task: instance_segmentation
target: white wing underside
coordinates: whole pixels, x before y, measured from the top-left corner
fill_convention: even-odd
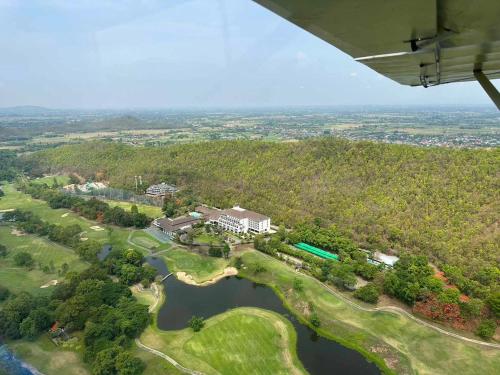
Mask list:
[[[481,71],[490,79],[500,78],[500,0],[253,0],[267,8],[340,49],[374,70],[402,84],[414,86],[422,85],[427,86],[456,82],[474,80],[474,71]]]

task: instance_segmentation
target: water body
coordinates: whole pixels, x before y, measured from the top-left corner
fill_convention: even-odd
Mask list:
[[[365,375],[380,374],[380,370],[372,363],[368,362],[361,354],[354,350],[349,349],[335,342],[319,336],[308,327],[302,324],[284,307],[282,302],[271,288],[239,277],[228,277],[210,286],[200,287],[189,285],[179,281],[174,277],[170,277],[163,282],[167,296],[167,302],[160,309],[158,316],[158,327],[163,330],[176,330],[186,328],[188,320],[194,315],[208,318],[234,308],[241,307],[256,307],[276,312],[287,318],[293,325],[297,333],[297,350],[298,356],[304,366],[311,375],[329,375],[336,374]],[[160,274],[167,275],[169,272],[163,260],[148,256],[147,261],[158,270]]]
[[[37,371],[30,366],[24,363],[15,357],[8,349],[6,345],[2,345],[0,341],[0,374],[15,375],[41,375],[41,373]]]
[[[104,244],[100,252],[97,255],[97,259],[98,257],[99,261],[104,261],[112,250],[112,246],[108,244]]]

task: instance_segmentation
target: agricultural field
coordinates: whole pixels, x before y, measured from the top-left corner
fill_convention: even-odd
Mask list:
[[[183,271],[192,276],[195,282],[200,283],[207,281],[222,273],[229,263],[227,259],[211,257],[202,255],[194,254],[182,249],[174,248],[161,255],[166,262],[170,271],[173,272]]]
[[[187,367],[194,368],[206,374],[271,374],[306,374],[297,357],[295,350],[296,335],[292,325],[284,318],[272,312],[254,308],[237,308],[206,320],[204,328],[199,332],[195,333],[189,328],[177,331],[161,331],[156,328],[151,327],[146,330],[141,337],[141,342],[171,356]]]
[[[424,326],[405,316],[391,312],[378,311],[374,312],[360,310],[323,288],[318,281],[297,273],[281,262],[255,251],[243,253],[243,262],[247,269],[240,272],[241,276],[246,276],[258,282],[272,286],[287,302],[292,311],[307,320],[308,314],[306,306],[309,302],[313,302],[321,323],[320,333],[345,345],[367,353],[376,353],[384,359],[387,365],[398,373],[406,373],[409,365],[414,373],[423,374],[494,374],[500,372],[500,357],[497,349],[491,349],[451,337]],[[299,277],[303,282],[303,291],[298,292],[293,289],[293,281]],[[255,274],[252,270],[258,265],[263,265],[266,271]]]
[[[63,263],[67,263],[69,267],[69,271],[81,271],[89,265],[81,261],[75,253],[70,249],[37,236],[25,234],[20,234],[12,227],[4,225],[0,227],[0,243],[6,246],[8,251],[7,257],[0,259],[0,285],[8,288],[11,292],[16,293],[26,291],[34,295],[41,295],[50,293],[50,287],[40,288],[52,280],[56,280],[62,278],[57,274]],[[13,259],[16,253],[23,251],[30,253],[34,260],[34,267],[31,271],[24,268],[15,266]],[[39,264],[46,266],[52,262],[56,272],[46,273],[40,269]]]

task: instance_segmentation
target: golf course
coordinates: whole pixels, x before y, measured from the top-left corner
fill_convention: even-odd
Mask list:
[[[360,352],[387,373],[410,374],[492,374],[500,372],[500,358],[498,349],[481,346],[451,337],[425,326],[400,313],[385,311],[367,311],[347,302],[315,280],[283,263],[254,250],[246,250],[239,254],[244,266],[238,271],[241,276],[272,288],[291,312],[305,324],[309,324],[312,308],[321,322],[317,333]],[[139,338],[141,343],[174,359],[182,365],[207,374],[306,374],[296,352],[297,334],[289,321],[278,314],[263,309],[246,307],[232,309],[209,318],[200,333],[188,328],[165,332],[157,327],[155,319]],[[21,209],[31,211],[50,223],[65,225],[79,224],[83,231],[81,237],[109,243],[118,248],[134,247],[146,254],[162,251],[157,256],[166,262],[171,272],[184,272],[200,283],[207,281],[222,273],[235,260],[203,256],[171,244],[164,244],[145,232],[105,225],[85,219],[66,209],[52,209],[44,202],[17,191],[14,185],[3,185],[5,196],[0,199],[0,210]],[[7,287],[13,294],[25,291],[35,295],[49,294],[53,280],[61,279],[60,270],[65,262],[69,271],[81,271],[88,266],[70,249],[38,236],[30,235],[17,231],[12,223],[4,223],[0,227],[0,239],[8,250],[7,256],[0,259],[0,285]],[[32,364],[45,374],[87,374],[91,372],[80,356],[83,343],[76,334],[76,339],[56,348],[44,334],[34,341],[19,340],[7,343],[17,356]],[[130,349],[146,363],[146,374],[176,374],[180,371],[163,358],[137,345]],[[35,265],[30,269],[16,266],[13,261],[15,254],[22,251],[30,253]],[[133,292],[141,304],[154,305],[156,298],[149,290]],[[303,281],[299,291],[293,286],[296,279]],[[162,296],[158,308],[165,300],[168,306],[169,294]],[[41,271],[40,266],[51,265],[49,272]]]

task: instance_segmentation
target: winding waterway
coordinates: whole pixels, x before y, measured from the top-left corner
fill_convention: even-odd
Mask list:
[[[298,356],[304,366],[311,375],[328,375],[335,374],[364,375],[380,374],[380,370],[372,363],[368,362],[360,353],[317,335],[313,330],[302,324],[284,307],[282,302],[272,289],[266,286],[255,283],[243,278],[235,277],[228,277],[210,286],[200,287],[189,285],[179,281],[174,277],[170,277],[163,282],[167,297],[167,301],[160,309],[158,316],[158,327],[163,330],[176,330],[186,328],[188,320],[194,315],[208,318],[234,308],[241,307],[256,307],[273,311],[287,318],[293,325],[297,333],[297,350]],[[167,275],[169,272],[163,260],[155,257],[147,257],[148,263],[156,268],[160,274]]]

